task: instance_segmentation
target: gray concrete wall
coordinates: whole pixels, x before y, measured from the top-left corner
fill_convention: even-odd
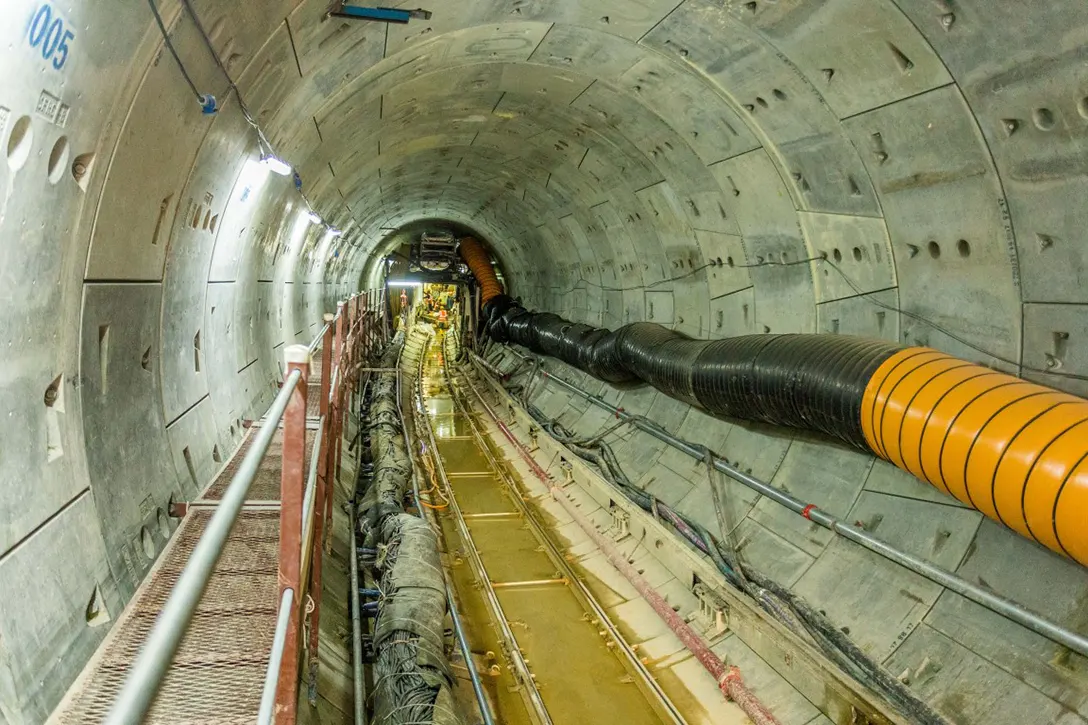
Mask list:
[[[300,219],[309,212],[289,178],[253,176],[258,140],[178,0],[159,3],[178,52],[197,87],[224,102],[218,116],[203,116],[143,5],[109,0],[52,2],[44,31],[42,3],[12,0],[0,36],[0,282],[0,343],[7,356],[0,382],[0,655],[0,721],[41,721],[103,636],[86,615],[96,588],[110,611],[121,608],[164,543],[158,512],[202,486],[239,439],[241,421],[267,406],[280,372],[279,349],[316,332],[322,312],[373,274],[384,236],[402,224],[434,215],[468,224],[492,242],[516,293],[532,305],[607,327],[647,318],[705,338],[761,332],[826,331],[874,335],[933,346],[1073,392],[1088,391],[1084,145],[1088,122],[1083,75],[1088,9],[1080,2],[813,0],[553,0],[547,3],[451,0],[432,7],[434,18],[396,26],[324,18],[327,0],[275,0],[254,4],[194,3],[251,111],[279,155],[294,163],[313,209],[346,234],[333,239]],[[999,683],[1047,721],[1085,713],[1082,662],[900,573],[876,565],[737,492],[749,555],[840,615],[857,640],[899,670],[960,649],[974,655],[915,681],[933,689],[953,675]],[[1084,572],[964,510],[884,464],[826,444],[714,421],[647,392],[625,393],[624,404],[709,443],[733,460],[836,511],[876,523],[881,533],[1068,622],[1083,616]],[[706,489],[689,463],[632,441],[623,458],[648,486],[696,511]],[[1023,722],[997,697],[960,704],[963,722]],[[595,416],[556,398],[555,410],[587,429]]]

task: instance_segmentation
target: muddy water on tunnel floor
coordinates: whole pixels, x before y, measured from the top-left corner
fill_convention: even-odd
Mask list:
[[[501,606],[533,675],[552,721],[557,725],[591,722],[639,725],[664,722],[594,625],[593,620],[557,570],[557,566],[523,518],[503,482],[473,438],[469,420],[455,410],[440,367],[439,357],[433,352],[428,356],[424,380],[425,408],[436,435],[439,452],[457,502]],[[491,624],[489,610],[476,582],[451,512],[445,510],[439,515],[453,566],[452,576],[465,613],[467,631],[474,653],[501,652],[495,626]],[[509,689],[514,682],[508,667],[500,667],[502,673],[487,683],[501,723],[532,722],[519,695]],[[506,664],[500,653],[499,665]]]

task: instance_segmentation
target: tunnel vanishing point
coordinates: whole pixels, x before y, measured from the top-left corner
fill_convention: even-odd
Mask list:
[[[671,723],[1050,725],[1088,724],[1088,81],[1088,5],[1078,0],[453,0],[373,7],[323,0],[6,0],[0,48],[0,370],[0,725],[117,721],[109,715],[202,532],[264,429],[271,447],[229,537],[163,666],[170,668],[149,722],[253,722],[276,647],[285,648],[293,721],[398,723],[396,690],[360,702],[359,669],[389,667],[380,622],[397,583],[385,551],[435,552],[436,641],[421,722],[639,722],[616,702]],[[503,485],[576,598],[576,616],[533,625],[546,603],[517,616],[512,585],[495,575],[521,534],[491,537],[451,449],[472,438],[474,460]],[[602,685],[591,699],[572,650],[535,655],[527,630],[597,628],[646,707]],[[316,480],[316,559],[301,558],[312,587],[283,598],[288,475]],[[448,331],[416,314],[429,283],[455,284]],[[296,450],[291,440],[295,389],[311,396]],[[418,265],[433,239],[454,239],[444,266]],[[266,545],[268,570],[223,568]],[[373,510],[363,496],[384,483],[393,497]],[[561,563],[593,550],[601,570]]]

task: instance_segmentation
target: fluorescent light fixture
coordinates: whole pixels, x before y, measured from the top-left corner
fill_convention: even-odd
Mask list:
[[[292,168],[287,162],[270,153],[266,153],[261,156],[260,163],[266,167],[272,172],[283,176],[287,176],[291,174]]]
[[[245,202],[257,196],[268,179],[269,171],[268,167],[256,160],[250,159],[245,162],[236,187],[237,191],[236,198],[241,202]]]
[[[422,287],[424,283],[416,281],[400,280],[402,281],[387,281],[387,285],[390,287]]]
[[[311,211],[308,217],[310,222],[317,224],[322,224],[323,222],[322,218],[316,213]]]
[[[333,228],[329,228],[328,231],[329,236],[334,237],[338,237],[343,234],[342,230],[337,229]]]

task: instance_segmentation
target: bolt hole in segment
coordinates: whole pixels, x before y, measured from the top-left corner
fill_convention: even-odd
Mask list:
[[[479,412],[468,408],[473,395],[455,386],[460,378],[448,377],[441,345],[433,341],[424,358],[420,410],[434,435],[436,454],[429,490],[441,492],[446,480],[453,498],[448,505],[431,493],[450,557],[451,577],[460,600],[473,652],[487,652],[492,659],[476,662],[480,672],[501,664],[489,685],[497,718],[504,723],[534,722],[533,714],[509,688],[513,665],[500,654],[516,646],[523,654],[551,723],[748,723],[743,711],[723,698],[713,678],[702,673],[693,658],[648,603],[550,497],[547,486],[534,478],[522,477],[503,461],[503,450],[476,421]],[[503,645],[498,628],[487,623],[503,615],[516,643]],[[691,622],[712,646],[724,635],[697,619]],[[684,617],[698,611],[698,602],[672,599]],[[502,613],[489,609],[482,587],[491,587]],[[671,575],[658,563],[654,583],[667,582]],[[474,549],[488,582],[470,566]],[[461,516],[468,539],[464,539],[457,518]],[[633,555],[637,541],[625,542]]]
[[[33,131],[30,116],[23,116],[15,122],[9,135],[6,152],[7,162],[12,172],[17,171],[23,167],[29,158],[33,142]]]
[[[47,174],[49,182],[54,185],[58,183],[64,175],[66,168],[70,152],[69,142],[66,136],[61,136],[55,143],[49,157],[47,169]]]

